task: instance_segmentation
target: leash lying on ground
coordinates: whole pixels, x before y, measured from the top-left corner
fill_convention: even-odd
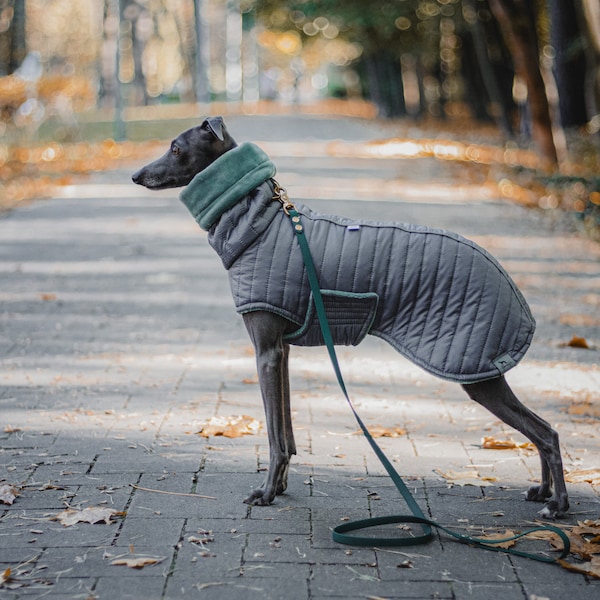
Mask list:
[[[570,542],[568,537],[561,529],[548,525],[543,525],[529,529],[511,537],[499,539],[485,539],[472,537],[455,532],[425,516],[402,479],[374,439],[353,406],[345,385],[338,362],[316,272],[300,216],[295,207],[290,201],[286,191],[273,179],[274,187],[274,199],[281,203],[284,211],[290,218],[303,258],[322,334],[340,387],[364,435],[411,511],[413,515],[396,515],[366,519],[343,524],[334,528],[332,534],[333,540],[339,543],[360,546],[388,547],[418,545],[426,543],[434,538],[433,528],[440,530],[461,542],[489,550],[506,553],[548,563],[553,563],[566,557],[570,551]],[[563,541],[563,548],[558,558],[500,547],[502,545],[527,536],[538,531],[547,531],[555,534]],[[414,523],[420,525],[423,534],[413,537],[368,537],[348,533],[373,527],[400,523]]]

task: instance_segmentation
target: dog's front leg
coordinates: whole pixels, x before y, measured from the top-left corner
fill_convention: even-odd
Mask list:
[[[289,324],[286,320],[274,314],[260,311],[244,314],[244,321],[255,349],[258,375],[265,412],[269,445],[270,461],[267,479],[261,487],[254,490],[244,501],[249,504],[258,505],[269,505],[276,495],[283,493],[287,485],[287,475],[290,456],[296,452],[292,429],[288,369],[289,346],[283,341],[283,335]]]

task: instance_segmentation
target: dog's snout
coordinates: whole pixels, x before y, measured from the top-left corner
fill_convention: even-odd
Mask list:
[[[137,184],[141,184],[142,174],[143,169],[141,169],[137,171],[132,175],[132,181]]]

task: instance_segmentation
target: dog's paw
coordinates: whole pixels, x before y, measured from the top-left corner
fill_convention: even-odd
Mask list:
[[[565,517],[565,515],[568,509],[568,504],[565,508],[560,507],[559,502],[555,501],[551,501],[546,504],[542,510],[538,511],[538,514],[543,518],[552,520]]]
[[[244,499],[244,503],[254,506],[267,506],[273,503],[274,495],[265,494],[265,489],[259,488],[252,491],[250,495]]]
[[[536,502],[546,502],[546,500],[552,496],[552,491],[546,487],[542,485],[538,486],[534,486],[529,488],[526,494],[526,500]]]

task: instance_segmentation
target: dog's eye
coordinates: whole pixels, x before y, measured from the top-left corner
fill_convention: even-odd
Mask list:
[[[173,144],[171,148],[172,155],[179,156],[181,151],[179,147],[175,144]]]

